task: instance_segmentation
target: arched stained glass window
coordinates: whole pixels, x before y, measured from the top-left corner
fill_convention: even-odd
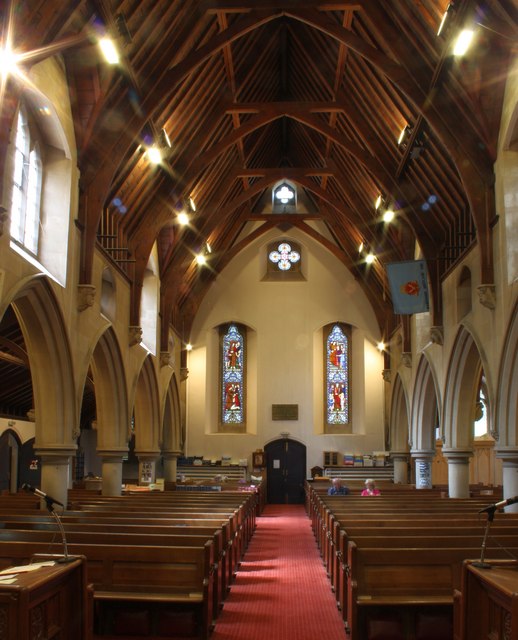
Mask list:
[[[327,426],[346,426],[350,421],[349,374],[350,334],[349,330],[339,324],[333,324],[325,336],[325,390],[326,394],[325,413],[325,422]]]
[[[223,426],[245,426],[245,385],[246,375],[245,363],[246,349],[245,332],[236,325],[231,323],[223,332],[221,343],[221,422]]]

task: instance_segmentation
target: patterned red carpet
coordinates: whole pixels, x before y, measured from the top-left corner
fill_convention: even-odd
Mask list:
[[[257,527],[239,571],[216,624],[211,640],[315,640],[321,638],[328,640],[345,640],[346,636],[341,618],[307,517],[303,505],[267,505],[261,517],[257,519]]]

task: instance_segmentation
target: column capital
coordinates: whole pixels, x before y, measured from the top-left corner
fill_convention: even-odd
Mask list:
[[[41,457],[42,461],[48,463],[58,465],[68,465],[70,461],[70,457],[76,455],[77,446],[73,445],[55,445],[51,447],[35,447],[34,451],[37,456]]]
[[[97,453],[101,459],[105,462],[116,462],[121,461],[124,456],[128,453],[128,448],[115,448],[113,449],[98,449]]]
[[[469,460],[473,455],[473,451],[465,449],[447,449],[443,447],[442,452],[444,456],[447,460],[449,464],[469,464]]]
[[[409,452],[401,451],[402,452],[394,451],[390,451],[389,453],[389,457],[394,460],[401,460],[408,461],[410,454]]]
[[[485,307],[493,311],[496,307],[496,288],[495,284],[482,284],[477,287],[479,298],[479,302]]]
[[[162,451],[162,456],[164,460],[168,460],[177,459],[183,455],[183,453],[184,452],[175,450],[176,451]]]
[[[424,449],[422,450],[412,450],[410,453],[411,458],[416,459],[424,459],[428,458],[431,459],[436,455],[436,451],[433,449]]]
[[[497,459],[503,460],[504,464],[513,465],[513,464],[518,466],[518,447],[510,447],[508,448],[500,447],[495,449],[495,454]]]

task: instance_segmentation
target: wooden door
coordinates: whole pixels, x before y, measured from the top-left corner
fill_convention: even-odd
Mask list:
[[[265,453],[267,469],[267,499],[269,504],[299,504],[304,503],[304,484],[306,477],[306,447],[302,443],[286,438],[273,441],[265,446]]]

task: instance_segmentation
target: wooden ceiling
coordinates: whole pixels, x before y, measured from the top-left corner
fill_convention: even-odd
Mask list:
[[[401,319],[393,315],[384,264],[422,256],[427,260],[432,294],[433,324],[442,325],[441,279],[476,242],[481,250],[481,282],[493,283],[492,227],[495,222],[493,164],[495,160],[505,82],[511,55],[516,52],[518,25],[516,4],[511,0],[362,0],[354,3],[341,0],[21,0],[5,3],[4,36],[9,32],[16,51],[36,52],[24,62],[28,67],[55,51],[62,55],[69,84],[81,176],[78,224],[82,234],[81,282],[91,281],[94,249],[101,248],[132,285],[131,322],[138,325],[141,285],[153,245],[157,246],[161,282],[162,344],[166,350],[169,325],[188,328],[211,282],[238,252],[270,229],[297,227],[331,252],[357,277],[373,306],[383,335],[390,334]],[[264,209],[273,185],[291,180],[305,205],[303,213],[272,214]],[[118,66],[105,64],[97,43],[102,35],[114,36],[122,59]],[[474,28],[476,38],[466,57],[453,57],[452,44],[460,28]],[[394,223],[384,225],[374,205],[379,194],[397,211]],[[188,227],[179,227],[176,216],[192,199],[197,207]],[[192,258],[207,242],[211,245],[210,268],[200,268]],[[163,163],[151,165],[145,150],[149,144],[163,145]],[[367,267],[358,247],[362,243],[378,256],[373,265]],[[436,32],[449,3],[450,11],[440,37]],[[403,145],[397,141],[403,127],[409,126]],[[172,147],[163,144],[162,129],[166,131]]]

